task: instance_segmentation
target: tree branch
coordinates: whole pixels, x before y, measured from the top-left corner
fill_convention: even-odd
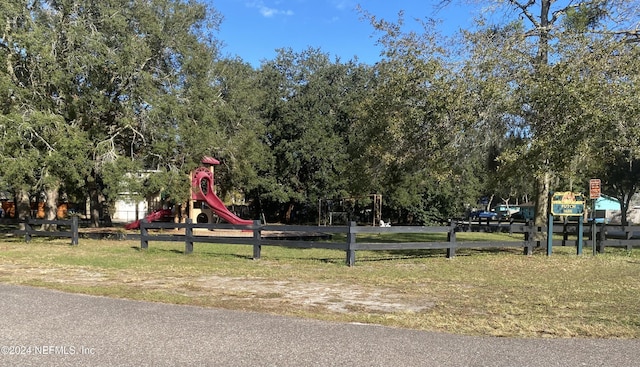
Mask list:
[[[533,24],[535,28],[539,28],[540,27],[540,23],[539,22],[529,9],[532,5],[534,5],[536,1],[534,0],[530,0],[526,3],[520,3],[519,1],[515,0],[508,0],[509,3],[520,9],[523,15]]]

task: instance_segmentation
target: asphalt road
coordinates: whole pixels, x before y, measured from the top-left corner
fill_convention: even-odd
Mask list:
[[[510,366],[548,367],[553,366],[640,366],[640,340],[532,339],[469,337],[358,324],[333,323],[244,312],[142,302],[72,294],[35,288],[0,284],[0,365],[5,366],[321,366]]]

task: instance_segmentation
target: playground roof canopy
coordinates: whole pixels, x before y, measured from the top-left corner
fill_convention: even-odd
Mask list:
[[[208,156],[204,156],[201,162],[201,163],[205,164],[218,165],[221,163],[216,159],[212,157]]]

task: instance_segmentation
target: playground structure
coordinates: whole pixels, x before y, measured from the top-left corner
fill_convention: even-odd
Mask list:
[[[167,221],[173,217],[170,209],[160,209],[162,210],[157,210],[151,213],[145,217],[146,222],[161,221]],[[138,229],[140,226],[140,219],[130,223],[125,226],[125,229],[129,230],[134,229]]]
[[[188,203],[188,211],[187,216],[192,219],[197,223],[214,223],[215,216],[221,218],[227,222],[234,225],[249,225],[254,223],[250,220],[241,219],[229,210],[215,193],[214,178],[214,166],[221,163],[212,157],[204,157],[201,162],[203,166],[197,168],[191,172],[191,193]],[[170,209],[161,209],[153,212],[144,218],[148,221],[146,222],[161,221],[172,215]],[[140,219],[124,226],[127,229],[138,229],[140,226]]]
[[[188,204],[189,218],[195,219],[196,223],[213,223],[213,213],[230,224],[239,225],[249,225],[254,223],[250,220],[241,219],[229,210],[215,193],[214,178],[214,165],[220,165],[219,161],[211,157],[204,157],[201,163],[204,165],[194,170],[191,174],[192,193]]]

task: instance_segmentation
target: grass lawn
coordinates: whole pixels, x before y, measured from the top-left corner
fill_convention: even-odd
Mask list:
[[[195,244],[193,255],[183,255],[184,244],[152,242],[147,250],[141,250],[139,241],[126,241],[81,239],[79,246],[70,246],[68,240],[33,239],[28,245],[18,238],[0,239],[0,282],[35,286],[73,292],[150,301],[244,310],[336,321],[373,323],[398,327],[473,335],[546,337],[640,338],[640,249],[629,251],[608,248],[606,254],[576,256],[574,247],[554,246],[554,254],[548,258],[543,249],[538,249],[533,256],[522,256],[522,249],[458,250],[454,259],[446,259],[444,250],[357,252],[356,267],[346,267],[344,251],[313,249],[293,249],[263,246],[261,260],[251,260],[252,246],[234,245]],[[519,240],[505,234],[459,233],[458,240],[486,239]],[[366,241],[385,240],[374,236]]]

